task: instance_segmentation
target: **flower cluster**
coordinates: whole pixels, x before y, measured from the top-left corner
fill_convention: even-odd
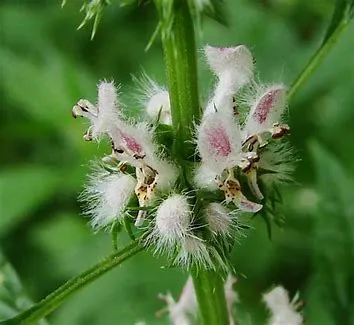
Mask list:
[[[253,79],[253,56],[246,47],[241,45],[233,48],[216,48],[208,46],[205,49],[206,58],[210,68],[217,78],[217,84],[213,95],[207,105],[200,125],[197,132],[197,143],[202,162],[195,175],[195,182],[198,187],[212,190],[219,188],[225,195],[226,202],[233,202],[240,210],[255,213],[262,209],[262,204],[248,200],[243,192],[239,177],[247,179],[249,189],[257,200],[261,201],[264,197],[258,185],[258,170],[262,170],[263,175],[272,174],[273,179],[287,180],[292,169],[288,162],[291,158],[291,153],[286,146],[274,142],[290,132],[288,125],[279,123],[286,107],[286,88],[281,84],[266,86],[256,85]],[[241,91],[249,83],[250,94],[246,97]],[[241,106],[249,112],[242,120],[241,111]],[[277,168],[280,160],[288,167]],[[269,154],[277,150],[277,155]]]
[[[138,211],[133,220],[138,230],[143,232],[143,243],[158,253],[166,253],[175,265],[193,266],[213,268],[227,265],[223,249],[228,246],[219,243],[233,243],[239,227],[239,216],[241,212],[255,213],[261,210],[265,202],[264,187],[277,181],[287,181],[292,170],[290,148],[280,138],[289,133],[289,126],[280,122],[285,109],[286,88],[280,84],[265,86],[257,85],[253,77],[254,62],[250,51],[244,46],[229,48],[218,48],[207,46],[205,50],[206,61],[217,79],[216,86],[204,110],[201,122],[196,128],[196,154],[185,166],[175,164],[182,161],[169,146],[156,140],[163,123],[165,132],[173,133],[169,95],[167,89],[158,85],[145,75],[139,83],[143,88],[144,97],[140,102],[150,118],[149,122],[135,122],[124,116],[116,87],[112,82],[103,81],[98,86],[98,103],[94,104],[82,99],[73,107],[73,116],[86,117],[91,123],[84,136],[85,140],[100,140],[103,136],[108,137],[112,144],[112,153],[104,158],[90,180],[82,196],[88,203],[87,213],[92,217],[91,221],[93,228],[103,228],[113,223],[121,221],[128,211]],[[194,177],[185,181],[189,174]]]

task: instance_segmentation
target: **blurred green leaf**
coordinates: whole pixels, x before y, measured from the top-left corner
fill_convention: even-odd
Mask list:
[[[50,198],[53,194],[57,187],[59,179],[57,174],[53,173],[49,168],[42,166],[23,166],[20,168],[8,169],[0,171],[0,187],[1,199],[0,212],[1,216],[0,221],[0,238],[4,235],[19,223],[31,215],[36,208]]]
[[[314,265],[316,270],[311,289],[315,291],[310,294],[310,303],[321,305],[322,310],[320,314],[333,321],[328,324],[352,324],[354,320],[354,204],[353,200],[354,186],[353,180],[349,178],[341,163],[317,142],[311,142],[310,147],[317,176],[318,189],[322,196],[317,213],[313,240],[314,246]],[[316,318],[317,324],[322,323]],[[311,318],[316,316],[310,313]]]
[[[326,43],[329,38],[330,38],[337,28],[343,21],[351,19],[353,15],[354,1],[352,0],[336,0],[335,2],[335,6],[333,16],[322,43],[322,45]]]
[[[25,310],[32,305],[31,300],[27,297],[20,281],[14,269],[6,259],[0,250],[0,321],[14,316],[21,311]],[[46,320],[41,320],[35,324],[42,325],[47,324]]]

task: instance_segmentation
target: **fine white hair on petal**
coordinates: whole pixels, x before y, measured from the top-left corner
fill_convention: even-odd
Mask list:
[[[87,215],[91,216],[91,224],[93,228],[102,228],[106,226],[116,219],[119,218],[127,203],[134,193],[134,189],[137,181],[130,175],[120,173],[118,174],[111,174],[100,169],[95,175],[91,177],[89,182],[81,196],[81,200],[88,203],[88,208],[86,212]]]
[[[247,47],[240,45],[241,46],[226,48],[219,48],[208,46],[204,49],[207,61],[211,69],[217,76],[218,80],[212,97],[208,103],[204,113],[206,115],[218,110],[222,110],[232,112],[234,106],[233,101],[235,95],[240,88],[250,81],[253,75],[253,59],[251,54]]]
[[[153,140],[153,130],[145,123],[131,124],[121,121],[117,125],[117,137],[113,138],[114,145],[118,148],[123,149],[124,153],[118,153],[116,149],[115,154],[119,160],[125,161],[135,167],[141,167],[143,163],[148,161],[149,166],[155,167],[151,165],[157,158],[156,153],[155,155],[156,146]]]
[[[174,261],[174,264],[184,267],[190,268],[193,265],[198,268],[207,269],[215,269],[215,265],[213,263],[211,258],[207,247],[203,241],[199,238],[194,236],[186,236],[182,242],[181,248],[179,252]]]
[[[225,73],[230,73],[236,78],[238,78],[243,81],[239,82],[246,82],[252,77],[253,69],[253,57],[247,46],[241,45],[234,47],[228,47],[220,48],[214,47],[207,45],[204,49],[207,61],[212,71],[218,76],[219,76]]]
[[[146,110],[147,115],[155,121],[156,121],[159,116],[159,123],[171,125],[172,121],[171,117],[171,113],[170,100],[168,91],[165,87],[160,85],[149,77],[144,71],[140,78],[134,77],[133,79],[135,82],[140,87],[139,92],[139,102]]]
[[[208,204],[204,211],[204,215],[209,228],[213,233],[223,235],[229,235],[232,228],[233,220],[233,214],[229,210],[219,203],[214,202],[209,204]]]
[[[172,124],[172,120],[170,102],[169,94],[167,90],[161,89],[160,88],[159,92],[156,92],[148,101],[146,106],[147,114],[152,118],[159,121],[160,123],[170,125]]]
[[[203,164],[201,164],[194,172],[194,179],[193,179],[195,184],[198,188],[210,190],[210,191],[217,190],[218,188],[216,183],[215,180],[218,175],[218,173],[216,173],[209,168]]]
[[[191,229],[191,224],[192,212],[191,207],[186,196],[179,194],[173,194],[162,202],[158,208],[156,213],[155,226],[148,240],[154,242],[156,245],[156,252],[167,251],[172,247],[176,245],[180,245],[183,240],[189,233]]]
[[[299,325],[303,324],[303,317],[297,312],[296,312],[294,308],[289,301],[288,292],[281,286],[277,286],[269,292],[263,295],[263,299],[269,309],[271,313],[271,317],[268,323],[270,325]]]
[[[178,170],[176,166],[166,160],[159,158],[153,162],[153,168],[155,168],[158,173],[158,177],[157,188],[160,190],[165,191],[171,189],[176,181],[176,180],[178,176]]]
[[[119,119],[119,114],[118,107],[119,103],[118,100],[117,89],[113,82],[102,81],[98,85],[98,116],[97,125],[95,125],[93,131],[99,133],[106,132],[110,132],[113,126]]]
[[[272,127],[274,123],[279,122],[285,109],[286,105],[286,87],[282,84],[267,87],[258,95],[253,104],[246,119],[244,130],[245,136],[247,137],[254,134],[258,134],[267,131]]]
[[[201,124],[198,128],[197,135],[197,145],[203,164],[213,171],[219,174],[226,168],[231,168],[235,166],[236,162],[239,158],[241,150],[241,137],[239,128],[232,114],[229,114],[225,112],[218,111],[203,117]]]

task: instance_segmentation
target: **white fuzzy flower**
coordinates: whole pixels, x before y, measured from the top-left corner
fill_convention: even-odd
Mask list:
[[[120,173],[118,174],[110,174],[105,171],[101,170],[91,177],[90,181],[82,195],[81,199],[88,203],[88,208],[86,212],[91,218],[91,225],[95,228],[101,228],[106,226],[118,218],[122,217],[122,213],[128,202],[134,193],[136,181],[132,176]]]
[[[186,196],[179,194],[173,194],[162,202],[158,208],[156,213],[155,224],[154,228],[147,240],[148,244],[154,243],[156,246],[156,252],[167,251],[183,242],[185,237],[189,235],[191,231],[192,212],[191,207]]]
[[[251,53],[244,44],[236,47],[216,48],[217,47],[206,46],[204,50],[208,64],[217,77],[218,79],[214,93],[207,106],[204,114],[208,114],[219,110],[232,112],[233,106],[233,99],[238,90],[248,82],[253,77],[253,58]]]
[[[263,299],[267,306],[271,312],[271,317],[268,324],[271,325],[299,325],[303,324],[303,319],[301,315],[297,312],[295,310],[294,306],[290,303],[287,291],[283,287],[279,286],[269,292],[263,295]]]
[[[209,183],[203,180],[203,174],[209,170],[215,173],[214,179],[219,189],[225,193],[225,198],[227,202],[232,202],[243,211],[256,212],[262,208],[262,205],[250,201],[242,194],[240,182],[234,176],[234,168],[240,167],[243,173],[247,171],[252,167],[252,165],[258,158],[257,154],[242,152],[241,134],[232,114],[225,111],[218,111],[204,116],[197,132],[197,144],[198,150],[202,159],[202,168],[198,170],[194,178],[195,183],[200,184],[205,188]]]
[[[222,204],[213,202],[214,203],[209,203],[204,212],[204,215],[209,228],[213,233],[218,234],[225,236],[229,235],[232,228],[233,222],[233,214],[226,208]]]
[[[280,84],[268,87],[262,90],[252,104],[243,129],[245,139],[250,136],[256,134],[260,134],[264,132],[269,132],[272,128],[274,123],[279,123],[280,121],[286,105],[286,89],[284,85]]]

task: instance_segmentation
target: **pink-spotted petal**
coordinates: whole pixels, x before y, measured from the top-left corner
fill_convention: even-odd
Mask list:
[[[202,122],[198,130],[198,134],[197,143],[199,152],[203,163],[210,169],[217,173],[221,173],[226,168],[230,168],[234,166],[236,160],[240,153],[241,147],[241,138],[237,123],[235,122],[234,117],[230,114],[226,114],[223,112],[215,112],[204,117]]]
[[[282,85],[275,85],[277,86],[268,87],[258,98],[252,107],[247,118],[245,127],[246,135],[250,136],[254,134],[259,134],[266,131],[270,130],[272,128],[273,124],[279,122],[284,111],[286,104],[286,88]]]

